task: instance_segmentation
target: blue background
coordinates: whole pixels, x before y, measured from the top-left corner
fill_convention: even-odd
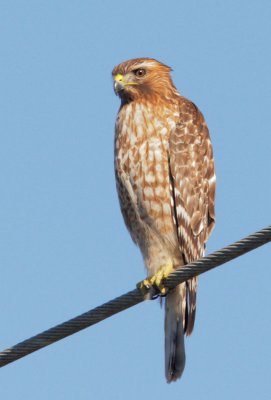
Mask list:
[[[0,256],[1,272],[0,313],[1,317],[0,342],[3,349],[132,289],[145,275],[141,256],[126,231],[120,213],[115,188],[113,165],[113,145],[114,123],[119,103],[112,90],[111,73],[113,66],[126,59],[145,56],[157,58],[174,68],[173,79],[182,94],[195,102],[203,112],[210,128],[215,154],[218,186],[216,206],[217,224],[206,250],[211,252],[270,224],[271,84],[270,62],[271,1],[122,1],[4,1],[0,2],[1,71],[0,75],[1,127],[0,166]],[[196,327],[193,336],[186,341],[187,363],[182,380],[168,386],[164,380],[163,314],[157,302],[144,303],[1,369],[0,374],[0,398],[5,399],[136,399],[140,398],[201,399],[270,399],[271,337],[270,244],[200,277]]]

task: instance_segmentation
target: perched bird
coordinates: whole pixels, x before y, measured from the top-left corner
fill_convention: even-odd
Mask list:
[[[149,277],[145,282],[156,285],[163,294],[162,280],[173,270],[203,256],[206,242],[214,226],[215,220],[214,202],[215,198],[215,173],[212,147],[207,126],[199,109],[190,101],[180,95],[173,83],[170,74],[171,68],[152,58],[138,58],[121,63],[113,69],[114,91],[122,99],[116,122],[115,135],[115,170],[118,194],[122,213],[127,227],[133,240],[140,248]],[[191,335],[194,325],[196,306],[197,277],[181,284],[166,295],[165,308],[165,374],[168,383],[180,378],[185,365],[184,334]]]

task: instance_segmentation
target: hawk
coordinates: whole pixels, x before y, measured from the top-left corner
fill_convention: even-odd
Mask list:
[[[148,274],[148,282],[160,287],[163,294],[162,280],[173,270],[203,256],[206,242],[214,226],[215,220],[214,202],[215,198],[215,173],[212,147],[206,123],[203,116],[195,104],[179,94],[170,77],[171,68],[152,58],[138,58],[121,63],[113,69],[114,91],[122,99],[116,122],[115,133],[115,169],[117,188],[121,209],[125,223],[134,241],[140,248]],[[196,304],[197,277],[181,284],[167,294],[165,302],[165,373],[167,382],[173,382],[181,376],[185,363],[184,336],[192,333],[195,318]]]

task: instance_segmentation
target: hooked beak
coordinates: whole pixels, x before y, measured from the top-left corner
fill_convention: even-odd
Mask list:
[[[114,76],[114,91],[117,96],[121,90],[122,91],[124,88],[125,84],[123,75],[119,74],[118,74]]]
[[[137,85],[137,83],[131,80],[132,81],[126,80],[130,78],[129,77],[125,77],[121,74],[117,74],[113,77],[114,81],[114,90],[116,95],[117,95],[122,91],[124,90],[126,86]]]

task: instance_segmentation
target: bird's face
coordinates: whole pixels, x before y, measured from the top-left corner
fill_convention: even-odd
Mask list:
[[[132,86],[143,86],[147,79],[147,69],[142,66],[139,68],[135,68],[131,70],[128,70],[125,74],[125,71],[123,74],[119,73],[115,74],[113,78],[114,78],[114,90],[117,95],[121,93],[123,91],[128,91],[126,92],[137,90],[140,88],[135,88]],[[148,71],[148,76],[150,72],[151,71]]]
[[[124,62],[115,67],[112,73],[114,82],[114,91],[121,99],[129,101],[157,93],[163,93],[163,88],[170,86],[173,86],[170,76],[171,69],[165,65],[153,59],[145,58],[140,59],[135,59]]]

